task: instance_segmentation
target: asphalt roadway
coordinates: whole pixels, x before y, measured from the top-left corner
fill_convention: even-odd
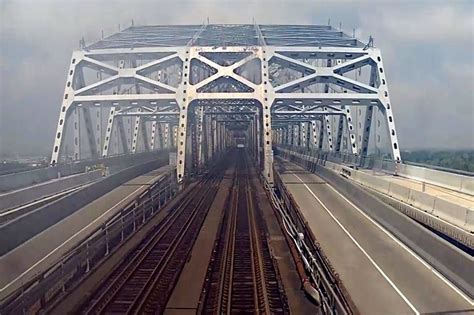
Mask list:
[[[283,181],[298,204],[314,235],[337,272],[361,314],[414,314],[429,313],[474,312],[473,300],[449,281],[440,273],[385,228],[319,176],[315,175],[292,163],[277,158],[276,166],[280,173]],[[470,259],[471,267],[464,266],[472,270],[472,256]],[[375,212],[381,209],[370,209]]]

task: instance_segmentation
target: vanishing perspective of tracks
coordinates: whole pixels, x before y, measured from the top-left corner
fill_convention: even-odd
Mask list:
[[[201,312],[207,314],[222,314],[263,313],[268,314],[283,313],[289,313],[286,297],[279,276],[277,266],[271,255],[266,235],[266,227],[255,199],[250,178],[251,169],[246,158],[238,158],[233,185],[227,201],[227,208],[224,214],[216,241],[201,298]]]
[[[288,304],[279,274],[277,265],[270,252],[265,224],[257,204],[252,187],[251,174],[256,172],[252,169],[245,153],[235,154],[230,160],[223,161],[215,167],[187,194],[181,197],[174,208],[164,218],[128,255],[95,290],[79,309],[86,314],[124,314],[163,313],[195,242],[205,219],[216,195],[225,171],[231,164],[235,164],[233,176],[233,184],[228,194],[210,262],[202,261],[203,265],[209,263],[206,279],[204,283],[198,312],[207,314],[254,313],[272,314],[277,313],[289,313]]]
[[[122,314],[127,313],[161,313],[163,310],[189,254],[210,206],[213,200],[222,177],[224,165],[219,165],[202,180],[191,193],[185,196],[178,202],[176,207],[140,244],[129,256],[127,260],[121,263],[102,284],[83,307],[82,312],[88,314],[118,313]]]

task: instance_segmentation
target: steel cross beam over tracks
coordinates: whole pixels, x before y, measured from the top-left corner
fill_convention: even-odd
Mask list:
[[[89,155],[94,156],[99,150],[104,156],[128,152],[128,148],[133,148],[132,153],[159,148],[154,142],[176,145],[178,179],[182,180],[187,172],[229,145],[236,127],[242,128],[262,167],[263,174],[268,182],[272,183],[272,142],[279,144],[291,142],[303,145],[316,145],[320,150],[333,151],[346,150],[353,154],[368,155],[370,150],[381,151],[386,156],[400,163],[400,153],[394,119],[380,50],[357,40],[330,26],[312,25],[262,25],[256,24],[205,25],[133,26],[72,53],[51,159],[52,165],[63,162],[67,156],[65,144],[72,140],[65,135],[68,129],[74,129],[74,159],[86,158],[83,143],[89,143]],[[106,128],[92,128],[92,118],[99,127],[109,112]],[[246,124],[237,125],[232,120],[248,120]],[[80,128],[82,116],[87,128]],[[103,143],[102,151],[95,147]],[[332,137],[336,136],[335,148]],[[80,138],[86,132],[85,140]]]

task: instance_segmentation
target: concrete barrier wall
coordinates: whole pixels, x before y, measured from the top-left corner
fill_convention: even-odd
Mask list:
[[[89,203],[114,189],[124,183],[134,178],[166,164],[168,161],[168,156],[149,162],[131,167],[103,179],[60,199],[17,218],[0,227],[0,255],[2,255],[18,246],[32,237],[75,212]]]
[[[474,232],[473,224],[468,222],[474,213],[474,209],[470,209],[426,193],[411,189],[376,176],[371,175],[364,172],[346,168],[351,174],[350,178],[358,183],[375,190],[381,193],[386,194],[398,200],[413,206],[436,216],[469,232]]]
[[[350,177],[356,181],[361,183],[365,183],[365,185],[373,189],[377,190],[386,194],[388,194],[390,190],[390,184],[389,182],[382,179],[383,178],[378,178],[369,174],[351,169],[351,170],[347,171],[352,175]]]
[[[472,227],[467,226],[467,221],[469,213],[473,211],[466,208],[441,199],[437,198],[434,204],[433,215],[445,220],[456,225],[465,229],[469,229],[470,227],[470,232],[473,232]]]
[[[402,164],[399,169],[399,174],[403,176],[439,186],[450,189],[462,192],[467,194],[474,195],[474,177],[446,172],[427,168],[410,165]]]
[[[408,202],[409,197],[410,193],[411,190],[409,188],[399,185],[392,183],[390,183],[389,191],[388,194],[393,197],[403,202]]]
[[[411,189],[391,182],[380,177],[372,175],[368,173],[327,161],[323,163],[325,168],[332,170],[339,174],[344,170],[344,176],[349,177],[356,182],[372,189],[376,191],[390,196],[400,201],[408,204],[440,218],[469,232],[474,232],[474,209],[467,208],[429,194]],[[462,176],[471,179],[467,176],[452,174],[445,172],[417,167],[414,168],[418,168],[417,173],[411,172],[413,176],[420,176],[414,179],[435,177],[437,173],[449,174],[444,182],[454,185],[457,179],[460,185]],[[308,155],[303,155],[283,149],[278,150],[289,156],[297,156],[301,158],[308,159]],[[470,182],[464,180],[463,185]],[[455,176],[449,177],[451,175]]]
[[[434,209],[434,206],[436,198],[432,196],[425,193],[413,190],[411,190],[410,193],[407,203],[415,207],[416,208],[426,211],[428,213],[432,214]]]
[[[466,217],[466,226],[469,231],[474,231],[474,211],[469,211]]]
[[[343,167],[341,165],[328,161],[326,161],[325,164],[325,166],[332,169],[337,172],[338,172],[342,171]]]
[[[43,168],[24,172],[17,173],[0,176],[0,192],[4,192],[13,190],[32,185],[50,180],[58,177],[58,168]]]
[[[474,209],[470,209],[426,193],[411,189],[365,172],[360,171],[347,167],[341,167],[346,170],[345,174],[353,180],[365,186],[375,190],[381,193],[386,194],[400,201],[411,205],[426,212],[434,215],[446,221],[470,232],[474,231],[474,228],[471,219],[474,215]],[[330,166],[331,169],[337,169],[337,167]]]
[[[62,176],[68,176],[74,174],[85,172],[86,167],[98,164],[103,164],[109,168],[111,174],[131,166],[135,164],[139,164],[156,159],[165,155],[168,159],[168,151],[160,151],[158,152],[145,152],[132,155],[122,155],[94,160],[87,160],[45,168],[10,174],[0,176],[0,192],[6,192],[41,183]]]
[[[74,187],[82,185],[98,179],[102,177],[102,169],[81,174],[60,178],[54,181],[51,181],[22,189],[13,191],[13,192],[0,195],[0,211],[20,206],[50,195],[73,188]]]

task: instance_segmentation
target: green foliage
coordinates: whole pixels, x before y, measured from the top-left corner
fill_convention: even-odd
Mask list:
[[[429,150],[419,150],[415,151],[401,151],[402,160],[406,161],[437,166],[441,167],[454,169],[471,172],[474,172],[474,150],[455,150],[451,151],[445,150],[441,151]]]

